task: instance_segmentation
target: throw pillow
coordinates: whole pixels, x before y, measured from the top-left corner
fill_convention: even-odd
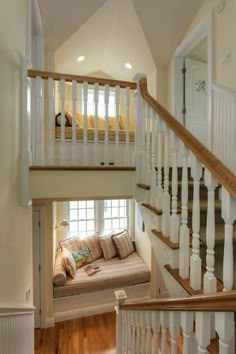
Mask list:
[[[95,233],[95,234],[87,236],[86,237],[85,239],[81,240],[82,247],[86,247],[89,249],[93,260],[95,260],[102,257],[103,256],[103,252],[99,241],[99,233]]]
[[[56,256],[54,267],[53,277],[53,281],[54,285],[58,286],[62,286],[65,284],[66,280],[66,273],[65,269],[63,265],[62,253],[61,249],[59,249]]]
[[[70,252],[75,251],[82,248],[81,240],[79,236],[74,236],[69,238],[68,238],[59,242],[61,249],[66,248],[70,251]]]
[[[72,252],[72,254],[73,258],[75,262],[76,266],[77,269],[86,264],[91,263],[93,259],[92,258],[90,251],[88,248],[89,247],[85,247],[79,250],[75,251]]]
[[[128,230],[124,230],[124,231],[115,235],[113,235],[112,239],[115,244],[120,259],[122,259],[126,257],[130,254],[134,252],[134,247],[130,236]]]
[[[103,253],[104,259],[107,260],[108,260],[116,256],[117,254],[114,244],[112,241],[112,237],[114,234],[114,232],[111,233],[100,237],[99,236],[99,240]]]
[[[76,269],[76,265],[73,257],[71,253],[68,249],[64,248],[63,247],[62,256],[62,263],[65,269],[68,274],[69,275],[73,278],[75,277]]]
[[[67,112],[65,112],[65,127],[72,126],[72,119],[71,115]],[[56,115],[55,120],[56,124],[54,125],[58,126],[61,126],[61,112],[60,112]]]

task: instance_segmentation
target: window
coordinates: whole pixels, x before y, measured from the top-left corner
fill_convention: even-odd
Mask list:
[[[128,209],[128,200],[122,199],[116,199],[118,200],[88,201],[70,201],[68,204],[68,217],[70,225],[69,230],[69,236],[78,235],[85,236],[93,233],[97,231],[104,232],[108,232],[114,230],[118,232],[121,231],[129,226]]]
[[[116,115],[115,96],[115,92],[110,89],[109,96],[108,115],[109,116],[115,117]],[[95,114],[94,95],[94,90],[92,89],[88,89],[88,97],[87,114],[89,115],[93,115]],[[105,113],[104,94],[104,90],[99,90],[98,115],[100,117],[105,117]],[[84,109],[83,90],[82,93],[82,114],[84,114]]]

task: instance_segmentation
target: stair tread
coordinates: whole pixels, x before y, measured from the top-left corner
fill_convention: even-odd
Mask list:
[[[150,190],[150,185],[145,184],[141,183],[138,183],[137,186],[138,187],[145,190]]]
[[[162,210],[156,208],[147,203],[142,203],[140,204],[153,212],[157,215],[162,215]]]
[[[173,268],[168,264],[167,264],[163,266],[165,267],[165,268],[176,280],[186,291],[188,294],[192,295],[196,295],[203,294],[203,277],[205,272],[205,268],[203,266],[202,268],[202,272],[201,277],[202,275],[201,289],[199,290],[194,290],[190,285],[190,278],[184,279],[179,275],[179,268]],[[217,280],[217,291],[222,291],[223,289],[223,284],[218,278]]]
[[[179,243],[175,243],[170,240],[170,238],[163,235],[162,232],[158,231],[154,229],[152,229],[151,232],[167,245],[169,248],[174,249],[179,249]]]

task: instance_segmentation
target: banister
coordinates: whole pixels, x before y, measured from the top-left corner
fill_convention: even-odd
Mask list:
[[[223,186],[227,189],[234,198],[236,198],[236,175],[232,172],[210,151],[178,121],[163,107],[149,94],[147,87],[147,78],[143,78],[139,81],[140,91],[142,96],[150,105],[154,110],[167,125],[194,154],[203,164],[220,183]]]
[[[228,312],[236,312],[236,291],[225,291],[227,292],[222,292],[204,295],[198,295],[189,297],[181,298],[169,298],[158,300],[148,300],[143,302],[130,304],[126,303],[121,305],[121,310],[130,310],[141,311],[145,310],[154,311],[156,310],[161,311],[193,311]]]
[[[136,89],[137,87],[137,83],[135,82],[124,81],[109,79],[100,78],[85,76],[81,76],[68,74],[51,72],[35,70],[28,70],[28,77],[32,78],[41,77],[41,78],[46,80],[50,78],[51,78],[57,81],[63,79],[68,82],[76,81],[78,83],[88,82],[88,84],[93,84],[97,83],[102,86],[108,84],[112,87],[118,86],[122,88],[124,88],[128,87],[132,89]]]

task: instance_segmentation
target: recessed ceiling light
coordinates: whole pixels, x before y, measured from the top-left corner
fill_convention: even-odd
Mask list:
[[[127,70],[128,68],[129,70],[132,69],[132,65],[128,62],[124,64]]]
[[[77,62],[81,62],[85,60],[85,56],[81,55],[83,56],[79,56],[77,59]]]

